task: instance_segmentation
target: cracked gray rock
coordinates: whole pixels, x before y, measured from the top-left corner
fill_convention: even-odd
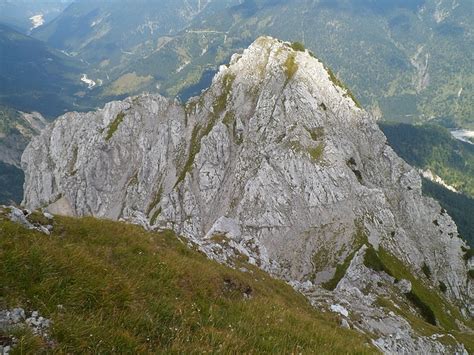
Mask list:
[[[436,286],[440,281],[447,285],[446,296],[465,310],[472,303],[473,287],[460,248],[466,245],[458,236],[456,225],[434,200],[422,196],[420,174],[395,154],[373,118],[352,100],[349,93],[332,81],[324,65],[307,52],[292,50],[290,44],[262,36],[241,54],[233,55],[229,66],[221,66],[208,91],[184,104],[155,95],[148,94],[109,103],[96,112],[65,114],[48,127],[28,145],[22,157],[22,166],[26,174],[24,205],[32,209],[43,207],[52,213],[80,216],[88,215],[137,223],[149,229],[172,229],[196,245],[210,257],[232,265],[232,258],[243,256],[266,271],[295,285],[318,285],[332,278],[336,265],[342,263],[355,249],[362,233],[375,249],[382,247],[403,262],[416,275],[423,277],[421,269],[425,263],[431,270],[431,283]],[[423,342],[394,340],[378,346],[384,351],[427,350]],[[339,291],[351,295],[360,285]],[[372,302],[362,306],[376,309]]]

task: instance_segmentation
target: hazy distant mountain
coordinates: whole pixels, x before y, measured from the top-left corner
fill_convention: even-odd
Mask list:
[[[45,43],[22,34],[4,25],[0,25],[0,104],[6,105],[25,112],[38,111],[47,116],[51,117],[56,116],[67,110],[73,109],[75,99],[79,100],[87,86],[80,81],[83,64],[78,60],[70,58],[57,50],[48,47]]]
[[[56,47],[74,54],[90,63],[88,74],[94,80],[100,79],[104,85],[95,93],[103,98],[159,89],[161,93],[172,96],[181,93],[183,97],[196,93],[208,85],[211,71],[227,60],[231,53],[245,47],[261,34],[271,34],[287,40],[300,41],[326,61],[353,90],[362,103],[377,115],[401,121],[421,121],[435,118],[449,125],[474,126],[472,59],[473,43],[473,9],[471,0],[415,0],[379,0],[266,0],[184,1],[121,0],[112,2],[79,0],[65,10],[55,21],[38,29],[34,35]]]
[[[24,33],[28,33],[33,29],[41,26],[47,23],[59,15],[73,0],[50,0],[46,1],[42,0],[0,0],[0,22],[8,25]]]

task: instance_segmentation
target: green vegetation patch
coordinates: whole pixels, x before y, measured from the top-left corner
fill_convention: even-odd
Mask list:
[[[421,316],[429,323],[433,325],[437,325],[436,318],[434,313],[430,306],[422,300],[421,300],[417,294],[412,291],[409,292],[404,295],[407,297],[408,301],[409,300],[417,307],[419,311]]]
[[[154,195],[153,199],[147,209],[147,215],[149,216],[150,214],[153,210],[160,202],[162,197],[163,192],[163,188],[160,184],[160,186],[158,190]]]
[[[364,228],[362,221],[355,221],[355,226],[356,230],[353,241],[354,252],[348,255],[342,264],[338,264],[336,267],[336,271],[332,279],[322,284],[322,287],[329,290],[334,290],[339,282],[344,276],[350,264],[356,253],[367,241],[367,235]]]
[[[215,101],[213,105],[213,109],[214,115],[220,115],[226,108],[229,97],[231,93],[232,85],[235,79],[235,75],[233,74],[226,74],[223,79],[222,93],[221,93]]]
[[[410,281],[412,285],[411,295],[406,295],[409,300],[420,310],[420,314],[430,323],[433,323],[433,317],[437,320],[439,325],[446,330],[458,330],[456,319],[462,322],[463,318],[459,311],[438,293],[428,287],[411,273],[403,263],[394,256],[389,253],[382,248],[380,248],[377,254],[384,267],[397,279],[406,279]],[[428,308],[432,311],[427,311]]]
[[[148,232],[138,226],[90,218],[79,219],[55,217],[55,229],[50,237],[9,222],[0,222],[0,303],[3,308],[22,307],[28,310],[38,310],[41,315],[52,320],[50,335],[54,341],[52,345],[46,344],[27,331],[15,332],[21,353],[199,353],[219,351],[223,353],[316,353],[324,349],[325,353],[337,354],[356,353],[363,354],[376,353],[368,338],[358,332],[341,328],[337,316],[320,312],[311,306],[307,300],[283,281],[276,280],[257,268],[246,264],[246,273],[223,266],[190,249],[171,232]],[[0,337],[14,335],[2,330]]]
[[[183,181],[187,173],[191,171],[194,160],[195,157],[200,150],[200,146],[201,142],[200,141],[201,137],[199,135],[201,128],[198,123],[193,129],[191,137],[190,145],[189,150],[188,157],[175,185],[176,186]]]
[[[308,148],[308,153],[309,153],[312,160],[318,162],[322,160],[323,155],[325,146],[324,143],[321,143],[316,146],[317,147],[312,147]]]
[[[421,269],[422,271],[428,279],[431,279],[431,271],[429,267],[426,263],[424,263]]]
[[[296,57],[295,53],[289,53],[286,60],[284,64],[284,71],[287,78],[287,82],[293,78],[298,69],[298,65],[296,62]]]
[[[439,289],[444,293],[446,293],[447,289],[447,287],[445,283],[441,281],[439,281]]]
[[[328,281],[322,284],[322,287],[328,290],[334,290],[337,286],[340,281],[344,276],[351,262],[355,255],[356,251],[352,252],[348,257],[347,256],[343,263],[336,266],[336,270],[334,276]]]
[[[291,48],[296,51],[306,52],[305,51],[305,47],[302,43],[298,42],[294,42],[291,44]]]
[[[106,137],[106,141],[109,141],[118,128],[118,127],[122,122],[125,116],[125,113],[121,112],[120,112],[113,121],[109,125]]]
[[[235,74],[226,74],[223,79],[222,84],[222,92],[215,100],[213,104],[213,111],[209,116],[207,125],[203,127],[198,124],[193,128],[189,150],[187,159],[175,185],[176,186],[183,181],[187,173],[191,171],[195,156],[200,152],[202,138],[209,134],[220,116],[226,109],[228,100],[231,93],[233,83],[235,79]],[[233,119],[224,117],[224,121]]]
[[[374,248],[370,245],[367,249],[364,256],[364,265],[369,268],[375,271],[380,272],[384,272],[391,276],[393,276],[389,269],[388,269],[380,259],[377,253]]]
[[[465,334],[459,332],[457,321],[466,322],[458,310],[446,299],[442,295],[426,285],[411,273],[407,267],[397,258],[384,249],[380,247],[378,252],[371,248],[368,249],[364,260],[365,265],[377,271],[383,271],[394,277],[397,280],[405,279],[410,281],[413,289],[405,295],[408,301],[412,303],[416,308],[421,318],[414,317],[408,312],[393,309],[393,307],[387,307],[398,313],[403,313],[403,316],[422,334],[430,334],[448,332],[453,334],[458,340],[463,342],[469,349],[474,346],[473,342],[468,340]],[[447,288],[445,284],[440,281],[439,286],[441,292],[446,292]],[[420,318],[424,321],[420,323]]]

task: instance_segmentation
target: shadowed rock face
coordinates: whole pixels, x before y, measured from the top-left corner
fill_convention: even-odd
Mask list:
[[[234,55],[229,66],[222,66],[207,91],[183,105],[159,96],[144,95],[108,104],[99,111],[87,113],[68,113],[57,120],[27,147],[21,160],[26,174],[24,204],[29,208],[47,207],[51,212],[128,220],[152,228],[171,228],[198,244],[211,258],[232,263],[232,256],[242,255],[274,275],[299,285],[319,284],[332,278],[336,266],[365,244],[386,250],[403,262],[416,275],[422,275],[421,269],[424,264],[431,270],[430,281],[435,286],[440,281],[447,285],[447,297],[461,305],[467,306],[472,291],[461,249],[464,244],[458,237],[456,225],[435,201],[422,196],[420,178],[417,172],[394,153],[373,119],[351,99],[351,95],[331,78],[323,64],[306,52],[293,50],[290,45],[268,37],[261,37],[240,55]],[[352,263],[341,283],[357,289],[357,280],[369,278]],[[407,341],[402,350],[440,350],[430,345],[437,341],[411,342]],[[381,350],[398,351],[396,342],[382,341]],[[226,239],[225,246],[215,241]],[[365,329],[377,328],[371,323]]]

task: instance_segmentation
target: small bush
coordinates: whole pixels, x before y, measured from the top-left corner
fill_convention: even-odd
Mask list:
[[[306,52],[305,51],[305,47],[302,43],[298,42],[294,42],[291,44],[291,48],[296,51]]]
[[[432,278],[431,277],[431,271],[429,267],[425,262],[421,268],[423,272],[428,279]]]
[[[322,159],[324,151],[324,145],[325,144],[321,143],[319,145],[313,148],[309,148],[308,151],[313,161],[319,161]]]
[[[289,54],[284,64],[284,68],[287,79],[287,81],[291,80],[298,69],[298,65],[296,62],[294,53],[290,53],[292,54]]]
[[[473,257],[474,257],[474,249],[470,248],[471,249],[463,248],[461,249],[464,251],[464,255],[463,256],[464,260],[466,260],[466,261]]]
[[[447,291],[447,287],[445,283],[441,281],[439,283],[439,287],[442,292],[445,293]]]

